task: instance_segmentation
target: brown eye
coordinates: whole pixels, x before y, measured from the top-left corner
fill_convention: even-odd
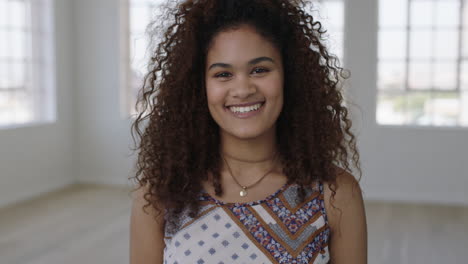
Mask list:
[[[255,67],[254,72],[259,73],[269,72],[269,70],[265,68],[256,68]]]
[[[215,78],[226,78],[231,76],[227,76],[230,74],[226,72],[222,72],[222,73],[217,74],[216,73]]]

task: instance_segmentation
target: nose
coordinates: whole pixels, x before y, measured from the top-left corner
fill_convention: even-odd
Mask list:
[[[247,98],[251,95],[256,93],[258,91],[257,90],[256,86],[248,76],[240,76],[237,82],[233,83],[233,86],[231,90],[231,96],[236,97],[234,98],[239,98],[244,99],[242,98]]]

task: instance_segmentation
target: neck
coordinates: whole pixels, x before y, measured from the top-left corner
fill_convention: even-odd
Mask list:
[[[239,179],[252,177],[250,175],[257,175],[267,171],[273,168],[277,169],[278,159],[274,159],[277,152],[278,151],[276,143],[275,133],[273,132],[261,136],[261,137],[250,139],[241,139],[233,137],[232,136],[223,134],[221,137],[220,153],[228,163],[235,176]],[[223,170],[227,170],[226,166],[223,164]]]
[[[276,135],[274,130],[269,130],[271,131],[267,133],[255,138],[241,139],[225,133],[221,133],[221,142],[220,149],[221,153],[226,157],[240,161],[248,162],[252,163],[265,161],[272,158],[272,155],[277,151],[276,140]]]

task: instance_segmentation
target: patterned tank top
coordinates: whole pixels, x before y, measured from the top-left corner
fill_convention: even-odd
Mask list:
[[[165,235],[164,264],[195,264],[268,263],[295,263],[299,264],[308,263],[328,263],[330,259],[328,245],[330,232],[324,204],[323,184],[318,182],[306,188],[306,199],[301,203],[297,203],[295,199],[298,193],[299,184],[286,184],[265,199],[246,203],[225,203],[214,198],[204,191],[200,194],[201,206],[199,214],[194,218],[189,217],[186,211],[182,214],[180,228],[170,234],[166,228]]]

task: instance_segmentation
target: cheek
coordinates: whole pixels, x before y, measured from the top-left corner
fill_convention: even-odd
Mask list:
[[[265,92],[267,92],[267,96],[271,98],[282,99],[283,95],[283,82],[281,77],[276,77],[278,78],[273,78],[268,81],[268,83],[266,83],[266,87],[271,87]]]
[[[206,86],[206,90],[207,100],[209,107],[220,104],[224,104],[223,103],[224,98],[222,89],[221,89],[218,87],[209,83],[207,83]]]

